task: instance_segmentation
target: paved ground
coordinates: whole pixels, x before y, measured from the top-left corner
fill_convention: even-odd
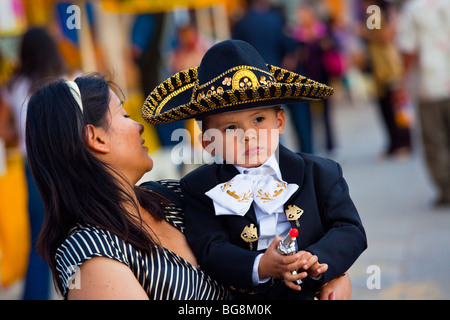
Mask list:
[[[351,195],[360,213],[368,238],[368,248],[350,270],[353,288],[353,299],[450,299],[450,277],[447,272],[450,268],[450,208],[436,210],[430,206],[435,194],[422,159],[418,134],[414,133],[416,149],[412,157],[403,161],[382,161],[378,155],[384,144],[384,133],[375,107],[369,103],[361,103],[354,106],[336,105],[334,109],[336,136],[339,144],[339,148],[334,158],[341,163],[350,189]],[[379,282],[374,278],[379,274]]]
[[[450,299],[450,277],[447,272],[450,268],[450,209],[433,210],[429,205],[435,195],[423,162],[419,143],[415,134],[415,140],[418,147],[412,157],[404,161],[381,161],[378,155],[383,146],[384,136],[377,112],[374,106],[366,102],[353,105],[342,103],[334,106],[335,129],[339,147],[336,153],[330,157],[340,162],[344,170],[344,174],[350,187],[352,197],[359,211],[367,232],[369,246],[350,270],[353,288],[353,299]],[[0,291],[0,299],[16,299],[20,296],[22,284],[18,283],[8,291]],[[320,128],[318,122],[316,130]]]

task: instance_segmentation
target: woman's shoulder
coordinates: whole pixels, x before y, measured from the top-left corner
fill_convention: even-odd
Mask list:
[[[84,224],[77,224],[58,248],[55,255],[56,268],[65,291],[72,278],[82,264],[86,261],[95,257],[105,257],[113,259],[123,263],[129,266],[129,264],[126,253],[124,251],[124,243],[121,239],[110,232],[95,226]]]
[[[108,232],[99,227],[90,224],[78,223],[69,231],[68,236],[67,235],[65,242],[69,241],[74,238],[81,237],[85,237],[89,235],[99,235],[106,236]]]
[[[59,247],[56,252],[56,260],[70,260],[79,264],[95,256],[103,256],[113,258],[126,263],[126,258],[122,251],[124,241],[115,235],[108,231],[92,225],[87,225],[77,224],[77,226],[73,228],[63,243]]]
[[[124,245],[124,241],[117,236],[108,231],[92,225],[84,224],[77,224],[77,226],[73,228],[63,243],[59,247],[56,252],[56,261],[60,263],[66,263],[71,262],[73,266],[78,266],[88,259],[101,256],[115,259],[121,262],[129,264],[123,251]]]

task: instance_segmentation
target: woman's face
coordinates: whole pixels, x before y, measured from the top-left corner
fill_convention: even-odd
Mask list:
[[[108,119],[109,125],[106,129],[105,135],[108,142],[109,150],[105,157],[106,162],[112,165],[117,170],[126,176],[132,184],[136,183],[142,176],[146,172],[151,170],[153,166],[153,162],[148,153],[148,149],[144,144],[145,140],[141,136],[144,130],[143,125],[131,119],[124,109],[121,101],[114,92],[110,91],[110,99]]]

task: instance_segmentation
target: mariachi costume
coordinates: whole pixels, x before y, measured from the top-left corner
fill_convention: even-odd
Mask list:
[[[249,299],[309,299],[327,282],[343,274],[367,247],[365,232],[357,211],[352,201],[340,166],[334,161],[307,154],[293,153],[280,144],[276,154],[260,167],[246,169],[227,163],[205,165],[186,175],[180,182],[186,203],[185,212],[186,237],[201,267],[214,278],[231,288],[234,297]],[[228,40],[212,46],[205,55],[199,67],[181,71],[156,87],[146,100],[142,112],[144,117],[149,123],[156,124],[201,117],[210,114],[291,103],[306,100],[326,99],[333,93],[332,88],[276,66],[267,65],[253,47],[243,41]],[[328,264],[328,270],[316,279],[304,278],[300,292],[289,289],[280,279],[266,279],[260,284],[255,277],[255,261],[267,247],[275,235],[284,236],[291,226],[299,229],[298,250],[304,250],[318,256],[319,262]]]

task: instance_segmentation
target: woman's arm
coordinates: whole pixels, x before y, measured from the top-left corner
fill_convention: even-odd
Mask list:
[[[328,282],[325,286],[321,288],[320,293],[320,300],[351,300],[351,291],[352,291],[350,279],[347,272],[342,276],[334,279]]]
[[[69,290],[67,296],[69,300],[129,300],[148,300],[148,296],[128,266],[116,260],[104,257],[96,257],[88,260],[81,265],[79,272],[79,277],[76,281],[80,281],[80,285]]]

